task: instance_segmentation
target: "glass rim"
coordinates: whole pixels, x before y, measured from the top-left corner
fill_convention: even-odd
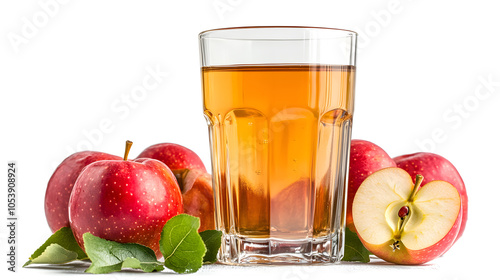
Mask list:
[[[211,29],[200,32],[198,36],[201,40],[202,38],[213,39],[220,39],[233,40],[237,39],[244,40],[270,40],[268,41],[277,40],[297,40],[292,38],[283,38],[279,39],[273,38],[234,38],[222,36],[220,37],[206,37],[213,33],[219,33],[219,32],[236,30],[263,29],[269,30],[273,29],[306,30],[319,30],[339,32],[344,33],[348,36],[349,35],[353,35],[358,36],[358,33],[354,31],[346,29],[326,27],[306,26],[241,26],[239,27],[231,27],[219,28]],[[298,40],[303,40],[303,38]]]

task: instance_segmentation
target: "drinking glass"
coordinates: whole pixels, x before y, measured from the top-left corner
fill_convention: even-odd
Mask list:
[[[257,264],[338,262],[343,255],[346,201],[346,184],[354,104],[356,33],[346,30],[327,28],[273,26],[228,28],[203,31],[199,36],[201,56],[204,113],[209,127],[215,203],[215,227],[224,234],[218,257],[220,262],[228,264]]]

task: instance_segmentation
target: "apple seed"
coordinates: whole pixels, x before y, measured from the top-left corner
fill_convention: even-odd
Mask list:
[[[409,207],[407,206],[403,206],[403,208],[402,206],[398,212],[398,215],[401,219],[405,219],[403,218],[406,217],[409,213]]]

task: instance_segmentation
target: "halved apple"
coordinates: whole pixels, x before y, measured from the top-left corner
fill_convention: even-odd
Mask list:
[[[366,248],[381,259],[398,264],[421,264],[429,261],[441,255],[451,247],[459,232],[461,220],[461,200],[458,191],[450,183],[443,181],[433,181],[420,188],[423,177],[418,174],[415,185],[407,172],[399,168],[385,168],[374,173],[365,179],[357,191],[353,201],[352,210],[354,224],[360,239]]]

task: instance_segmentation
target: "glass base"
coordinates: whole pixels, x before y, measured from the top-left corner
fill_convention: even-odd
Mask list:
[[[237,265],[268,264],[268,265],[291,264],[307,264],[332,263],[339,262],[343,256],[343,238],[338,238],[339,232],[326,237],[297,240],[293,240],[266,238],[252,238],[244,237],[228,234],[224,234],[220,252],[218,256],[219,261],[224,264]]]

